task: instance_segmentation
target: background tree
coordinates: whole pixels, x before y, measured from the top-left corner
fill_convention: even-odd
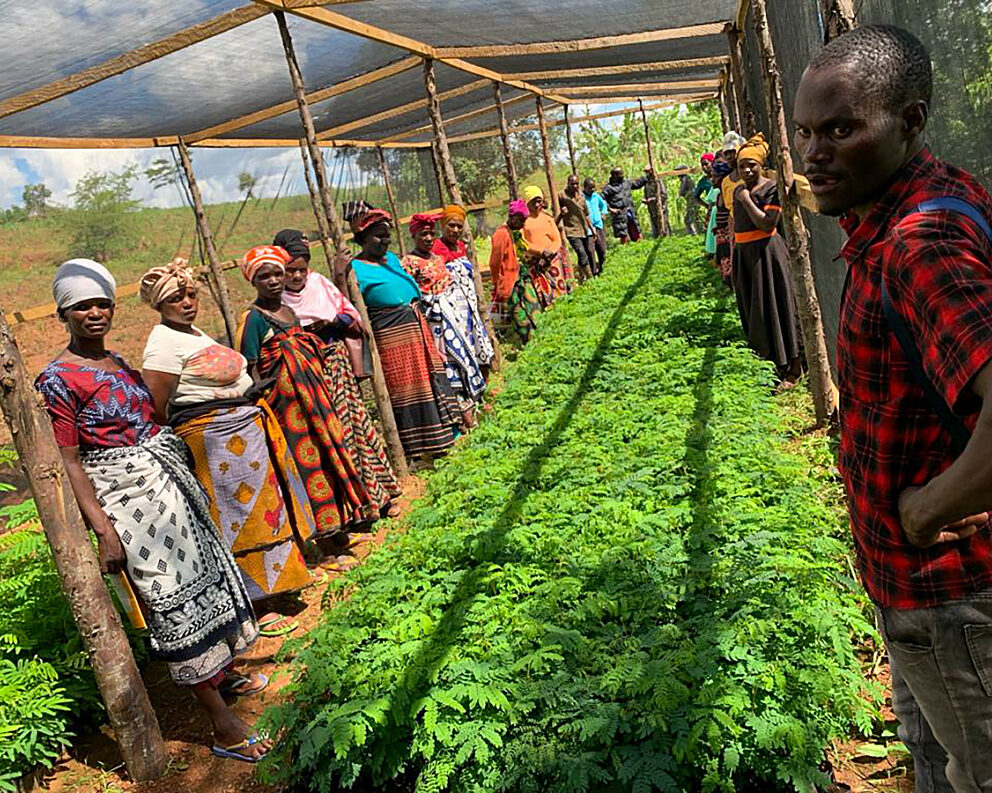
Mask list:
[[[24,187],[22,197],[24,208],[29,217],[42,217],[46,215],[48,207],[47,200],[51,197],[52,193],[43,182],[38,184],[29,184]]]
[[[258,177],[248,172],[241,172],[238,176],[238,186],[239,192],[243,193],[245,201],[249,200],[250,198],[254,197],[254,191],[257,185]]]
[[[180,164],[175,159],[157,158],[151,162],[149,166],[145,168],[144,175],[155,190],[171,186],[175,188],[186,206],[192,208],[192,200],[187,189]]]
[[[129,166],[117,172],[103,172],[91,171],[79,180],[70,196],[73,202],[73,209],[66,214],[66,222],[71,234],[70,256],[86,256],[101,261],[106,261],[130,246],[134,240],[135,232],[132,214],[142,204],[132,198],[132,184],[137,176],[136,166]]]

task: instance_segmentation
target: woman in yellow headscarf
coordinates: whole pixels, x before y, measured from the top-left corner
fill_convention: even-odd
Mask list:
[[[545,211],[546,205],[543,191],[535,185],[528,185],[523,190],[523,196],[528,208],[528,216],[524,223],[521,247],[517,256],[528,265],[542,308],[547,308],[556,298],[567,294],[570,290],[571,270],[558,228],[552,216]]]
[[[763,171],[769,148],[762,134],[758,133],[738,149],[737,162],[742,181],[734,192],[734,284],[742,324],[750,346],[760,356],[776,364],[783,388],[792,387],[802,372],[802,350],[797,311],[789,275],[788,250],[778,228],[781,211],[777,183],[765,176]]]

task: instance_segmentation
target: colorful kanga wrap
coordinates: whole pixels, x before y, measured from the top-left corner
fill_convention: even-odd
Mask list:
[[[129,579],[145,607],[152,649],[166,663],[175,682],[192,686],[210,679],[257,639],[258,627],[240,571],[213,524],[207,501],[200,486],[187,465],[187,447],[169,428],[165,428],[143,444],[90,451],[80,457],[102,509],[110,516],[124,548]]]
[[[354,375],[349,355],[343,341],[333,340],[325,345],[325,381],[334,411],[342,425],[344,445],[359,474],[373,505],[381,510],[401,494],[401,488],[387,457],[385,446],[366,409],[360,388]]]
[[[522,230],[511,230],[510,234],[517,253],[518,261],[523,263],[519,270],[519,274],[507,303],[510,325],[524,343],[528,342],[531,334],[536,328],[536,318],[546,305],[550,305],[550,288],[546,278],[541,277],[541,284],[548,302],[543,301],[534,277],[536,267],[527,264],[527,243]]]
[[[191,450],[194,462],[193,470],[208,497],[211,516],[240,569],[250,598],[254,601],[276,594],[297,591],[306,586],[310,577],[300,548],[316,534],[316,523],[307,493],[282,430],[267,403],[262,401],[257,405],[219,408],[178,425],[174,430]]]
[[[278,418],[302,479],[313,510],[319,535],[336,533],[377,517],[375,507],[344,444],[344,429],[335,412],[325,379],[323,341],[296,325],[285,325],[254,306],[242,316],[237,333],[238,346],[249,360],[255,359],[254,348],[259,345],[257,358],[259,375],[263,378],[274,378],[275,382],[264,398]]]
[[[253,282],[256,275],[261,268],[266,265],[272,265],[284,271],[286,266],[292,259],[284,249],[276,246],[256,246],[244,254],[240,266],[242,274],[249,283]]]
[[[482,394],[485,388],[481,367],[490,363],[493,356],[493,348],[478,311],[475,288],[468,260],[464,258],[456,259],[446,265],[436,253],[426,259],[416,254],[408,254],[402,261],[403,268],[417,281],[423,295],[421,303],[439,351],[445,358],[445,371],[452,389],[458,398],[462,409],[468,409]],[[444,271],[446,278],[440,275],[439,268]]]
[[[409,456],[437,454],[447,449],[454,443],[458,404],[446,377],[443,358],[436,347],[430,327],[419,308],[411,305],[400,305],[391,307],[370,308],[370,317],[398,430],[404,449]]]

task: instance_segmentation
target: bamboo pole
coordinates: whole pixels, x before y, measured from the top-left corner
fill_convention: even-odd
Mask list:
[[[322,236],[325,229],[333,244],[335,252],[346,253],[343,229],[332,201],[324,163],[316,138],[312,115],[306,99],[305,88],[283,11],[275,11],[274,15],[277,21],[304,131],[304,135],[318,189],[310,192],[313,199],[315,192],[320,201],[319,208],[315,201],[314,212],[324,216],[325,225],[321,226]],[[407,460],[401,442],[367,308],[353,270],[349,266],[346,277],[346,291],[359,312],[364,328],[367,332],[366,341],[370,346],[373,369],[371,383],[374,397],[379,411],[389,457],[397,477],[402,478],[408,474]],[[329,246],[325,244],[325,252],[333,279],[337,256],[330,256]]]
[[[746,87],[743,75],[743,49],[739,30],[733,27],[728,27],[726,32],[731,60],[731,66],[741,128],[736,131],[747,137],[754,136],[756,129],[756,119],[754,110],[748,99]]]
[[[158,723],[118,615],[102,579],[98,561],[68,481],[49,417],[40,407],[11,330],[0,309],[0,404],[37,506],[42,526],[51,549],[61,584],[90,663],[116,739],[131,779],[138,782],[154,780],[165,774],[168,759]]]
[[[493,81],[495,101],[499,123],[499,130],[504,158],[506,162],[507,182],[509,195],[512,200],[519,199],[519,193],[517,175],[509,142],[509,131],[501,94],[501,84],[497,81]]]
[[[728,65],[726,68],[725,96],[730,117],[729,121],[731,129],[737,131],[741,129],[742,124],[740,107],[738,101],[737,86],[737,82],[734,75],[734,70]]]
[[[553,174],[549,135],[541,96],[536,96],[536,109],[540,135],[542,144],[543,156],[546,177],[550,194],[550,200],[553,216],[557,219],[560,213],[560,207],[557,190]]]
[[[835,38],[853,29],[856,25],[856,17],[853,0],[820,0],[820,12],[823,23],[824,37],[824,43],[828,43]]]
[[[721,126],[724,133],[729,132],[732,127],[726,94],[726,84],[724,83],[718,93],[718,101],[721,119]]]
[[[667,236],[671,234],[671,227],[668,210],[667,192],[662,178],[658,176],[659,172],[656,166],[654,159],[650,128],[642,99],[638,101],[645,133],[648,160],[652,178],[655,184],[655,191],[654,195],[659,222],[661,236]]]
[[[390,176],[382,146],[378,146],[377,150],[380,167],[383,178],[388,200],[390,206],[390,210],[397,224],[397,240],[399,251],[401,256],[405,255],[406,251],[403,231],[398,227],[400,217],[395,199]]]
[[[788,127],[783,101],[781,76],[767,19],[766,0],[751,0],[755,27],[763,63],[762,74],[767,109],[777,156],[776,167],[783,218],[787,235],[790,261],[804,339],[817,425],[823,426],[835,410],[835,392],[822,322],[821,309],[816,291],[808,244],[809,236],[801,215],[799,201],[794,188],[794,175]]]
[[[424,79],[429,111],[440,168],[453,203],[460,206],[464,206],[452,161],[443,122],[439,98],[437,92],[434,59],[424,58]],[[473,264],[472,269],[473,279],[476,291],[478,310],[494,348],[494,356],[491,367],[493,371],[498,371],[502,362],[502,357],[492,320],[489,304],[482,279],[480,263],[476,258],[470,226],[466,217],[465,238],[470,258]]]
[[[176,145],[192,200],[197,224],[216,291],[216,295],[224,322],[229,343],[233,347],[236,330],[236,324],[229,291],[224,277],[220,258],[215,247],[211,231],[206,216],[201,194],[194,174],[188,149],[182,138],[179,138]]]
[[[567,143],[572,174],[577,176],[576,154],[571,123],[569,117],[569,105],[564,105],[564,123],[566,134]]]

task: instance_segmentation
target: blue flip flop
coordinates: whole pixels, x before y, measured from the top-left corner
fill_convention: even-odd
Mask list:
[[[222,695],[233,696],[251,696],[262,692],[267,686],[269,682],[268,676],[263,673],[259,673],[261,685],[257,688],[246,691],[237,690],[251,683],[251,678],[240,674],[232,675],[220,684],[219,690]]]
[[[213,755],[226,759],[232,759],[253,764],[257,763],[265,754],[260,757],[252,757],[239,753],[239,750],[247,749],[263,740],[263,739],[256,734],[236,744],[226,747],[222,747],[218,745],[214,745],[211,750]]]

